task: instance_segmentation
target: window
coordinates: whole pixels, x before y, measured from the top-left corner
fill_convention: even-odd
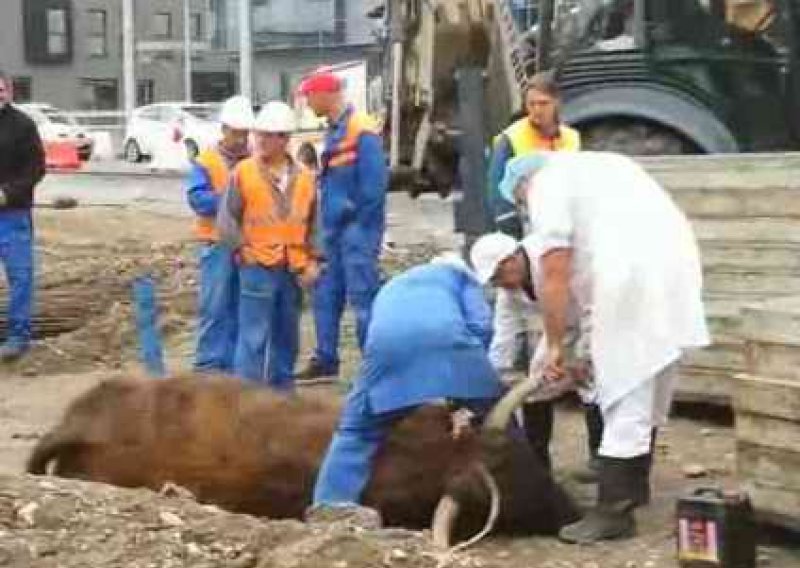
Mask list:
[[[155,96],[154,81],[151,79],[141,79],[137,81],[137,87],[136,96],[137,106],[142,106],[151,104],[154,102]]]
[[[201,13],[191,13],[191,36],[193,40],[198,41],[202,41],[206,39],[205,34],[203,14]]]
[[[164,39],[172,38],[173,33],[172,26],[172,13],[157,13],[153,15],[152,26],[152,35],[157,38]]]
[[[84,108],[92,110],[117,110],[119,103],[119,97],[117,79],[111,79],[85,78],[81,80],[81,103]]]
[[[65,9],[57,8],[51,8],[46,11],[47,41],[47,51],[50,56],[62,56],[67,54],[68,50],[67,17],[67,13]]]
[[[26,62],[33,64],[65,64],[71,62],[73,53],[72,0],[47,0],[47,2],[41,1],[29,1],[21,2],[23,11],[23,28]]]
[[[107,14],[105,10],[96,9],[87,11],[88,28],[87,47],[88,54],[93,57],[107,57],[108,53],[107,46]]]
[[[15,77],[12,79],[13,91],[12,91],[15,102],[22,103],[31,102],[32,98],[32,81],[31,77]]]

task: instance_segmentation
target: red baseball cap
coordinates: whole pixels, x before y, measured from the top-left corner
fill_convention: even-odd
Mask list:
[[[328,68],[320,68],[302,81],[297,89],[297,95],[306,96],[313,93],[330,93],[339,92],[343,86],[343,81]]]

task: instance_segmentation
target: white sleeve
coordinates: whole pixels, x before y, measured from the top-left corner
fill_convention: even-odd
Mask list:
[[[515,293],[499,288],[495,304],[494,321],[494,335],[489,350],[489,357],[492,364],[496,369],[501,371],[511,369],[514,363],[517,335],[527,330],[525,314],[524,312],[526,308]]]
[[[532,230],[538,241],[537,245],[542,255],[551,250],[559,248],[569,248],[573,246],[574,223],[573,198],[574,185],[567,176],[569,172],[559,169],[545,169],[536,175],[528,195],[528,202],[530,219]]]

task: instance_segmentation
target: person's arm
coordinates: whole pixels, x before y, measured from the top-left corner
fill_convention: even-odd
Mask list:
[[[570,282],[572,270],[572,249],[559,248],[551,250],[539,259],[542,273],[542,281],[539,293],[543,314],[544,332],[547,339],[547,347],[550,354],[550,364],[563,364],[563,347],[568,325],[568,310],[570,294]]]
[[[233,249],[237,249],[243,244],[243,234],[242,229],[244,209],[244,200],[238,185],[236,172],[231,177],[228,188],[222,196],[216,219],[216,225],[219,233],[220,241]]]
[[[516,341],[519,334],[527,331],[526,321],[524,315],[522,302],[518,301],[512,292],[502,289],[498,289],[494,313],[494,334],[489,351],[489,357],[495,369],[503,371],[513,367],[516,348]]]
[[[465,281],[462,291],[462,306],[467,330],[478,338],[487,350],[491,344],[493,335],[492,315],[491,309],[486,300],[483,289],[478,283],[468,276],[464,275]]]
[[[358,185],[357,197],[359,201],[356,205],[355,218],[356,225],[368,230],[378,225],[382,226],[385,210],[386,191],[388,184],[388,171],[381,138],[376,134],[369,132],[364,132],[359,136],[356,161]]]
[[[214,189],[207,171],[203,166],[193,161],[187,174],[185,184],[186,184],[187,200],[191,208],[197,215],[205,217],[214,217],[218,212],[220,197]]]
[[[497,231],[520,237],[522,232],[522,220],[517,209],[514,204],[508,202],[500,196],[499,186],[505,174],[507,163],[513,156],[513,149],[506,135],[501,135],[494,146],[489,166],[488,178],[489,190],[489,202],[494,226]]]
[[[18,144],[15,150],[17,161],[16,171],[10,180],[0,185],[0,205],[20,208],[29,206],[34,188],[45,175],[45,158],[43,146],[37,130],[33,122],[26,121],[18,123],[25,128],[18,138]]]
[[[573,182],[567,169],[540,172],[530,187],[527,200],[536,242],[537,256],[535,260],[540,277],[540,284],[537,290],[542,313],[545,334],[547,338],[547,366],[546,373],[551,379],[564,377],[564,342],[568,321],[568,313],[573,267],[574,213]]]

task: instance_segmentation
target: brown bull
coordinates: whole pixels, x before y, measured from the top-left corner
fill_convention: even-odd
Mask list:
[[[315,478],[338,418],[339,404],[327,397],[308,395],[289,399],[235,380],[185,377],[165,380],[120,380],[103,382],[73,402],[59,425],[41,440],[28,460],[27,472],[103,482],[126,487],[146,487],[157,491],[170,481],[188,489],[202,502],[216,504],[228,510],[273,518],[300,518],[311,500]],[[435,526],[440,544],[446,544],[455,526],[460,534],[483,527],[491,506],[486,471],[491,472],[490,486],[495,482],[500,496],[496,527],[506,532],[551,534],[576,517],[574,506],[520,436],[509,436],[503,426],[516,402],[508,400],[504,409],[496,409],[486,423],[496,423],[480,436],[452,437],[450,414],[444,407],[423,407],[395,425],[375,462],[372,477],[362,502],[380,511],[386,525],[416,528],[427,526],[436,510]]]

